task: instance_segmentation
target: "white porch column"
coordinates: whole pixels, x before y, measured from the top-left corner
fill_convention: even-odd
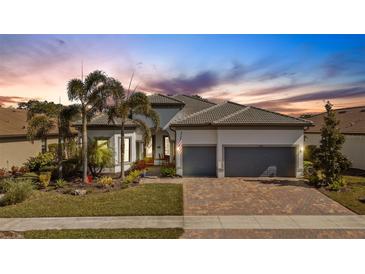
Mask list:
[[[183,143],[183,139],[182,132],[180,131],[176,131],[176,139],[175,143],[176,153],[176,174],[180,176],[184,175],[183,174],[183,161],[182,157],[183,151],[182,147]]]
[[[223,147],[221,135],[221,131],[218,129],[216,130],[217,138],[217,145],[216,149],[217,149],[216,155],[217,165],[217,177],[219,178],[223,178],[224,176],[224,166],[223,151]]]

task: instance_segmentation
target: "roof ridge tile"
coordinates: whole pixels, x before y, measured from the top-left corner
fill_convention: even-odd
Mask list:
[[[188,119],[196,116],[211,110],[216,108],[220,106],[223,106],[225,103],[221,104],[217,104],[210,107],[194,113],[187,116],[179,120],[174,121],[176,122],[181,122]]]
[[[249,107],[251,106],[244,106],[244,108],[233,113],[223,117],[217,120],[212,122],[212,124],[218,123],[230,118],[235,116],[251,108]]]

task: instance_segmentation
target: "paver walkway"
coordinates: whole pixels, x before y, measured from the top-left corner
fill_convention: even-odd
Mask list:
[[[201,230],[220,229],[218,230],[239,229],[253,229],[257,230],[268,229],[346,229],[358,229],[365,230],[365,215],[319,216],[288,215],[282,216],[267,216],[258,215],[254,216],[137,216],[115,217],[75,217],[53,218],[0,218],[0,231],[20,231],[35,230],[58,229],[99,229],[103,228],[107,229],[128,228],[179,228]]]

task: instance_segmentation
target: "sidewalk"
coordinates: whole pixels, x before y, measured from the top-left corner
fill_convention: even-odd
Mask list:
[[[254,216],[131,216],[109,217],[79,217],[47,218],[0,218],[0,231],[16,231],[39,230],[66,229],[112,229],[135,228],[165,228],[206,229],[365,229],[365,215],[346,215],[340,216],[328,215],[314,216],[292,215],[268,216],[256,215]]]

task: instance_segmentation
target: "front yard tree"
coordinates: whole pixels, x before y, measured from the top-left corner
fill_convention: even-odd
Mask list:
[[[315,163],[318,169],[322,171],[323,178],[320,183],[325,186],[329,186],[331,188],[338,188],[338,186],[342,184],[342,172],[349,168],[350,164],[349,160],[341,153],[341,149],[345,141],[345,137],[341,133],[338,127],[339,122],[336,118],[335,113],[332,108],[332,104],[328,101],[325,106],[326,111],[326,115],[324,117],[324,124],[321,129],[321,136],[320,145],[316,152],[316,159]]]
[[[47,137],[51,130],[57,127],[58,131],[57,160],[58,162],[59,176],[62,177],[62,167],[63,153],[65,140],[69,140],[73,137],[70,124],[72,120],[79,112],[79,105],[73,105],[65,106],[46,101],[42,102],[34,100],[31,100],[26,103],[20,103],[18,108],[27,110],[27,116],[28,126],[27,131],[28,137],[32,140],[38,138],[43,140],[47,150]]]
[[[148,145],[151,139],[151,132],[149,127],[145,122],[135,116],[140,115],[151,119],[156,131],[159,126],[159,115],[152,108],[148,98],[144,93],[136,92],[125,91],[122,85],[118,80],[109,77],[108,82],[109,96],[104,102],[105,107],[109,122],[116,124],[116,119],[120,123],[121,139],[120,153],[121,157],[121,168],[120,177],[123,182],[124,180],[124,154],[125,149],[124,144],[125,128],[125,124],[128,120],[132,120],[141,127],[144,133],[144,144]]]
[[[70,101],[79,101],[82,120],[82,152],[83,174],[83,182],[87,184],[88,157],[87,154],[87,143],[88,139],[87,134],[87,124],[90,119],[94,116],[97,111],[101,109],[103,98],[105,94],[106,88],[106,84],[107,76],[101,71],[96,71],[92,72],[86,76],[85,80],[79,79],[73,79],[69,81],[67,88]]]

